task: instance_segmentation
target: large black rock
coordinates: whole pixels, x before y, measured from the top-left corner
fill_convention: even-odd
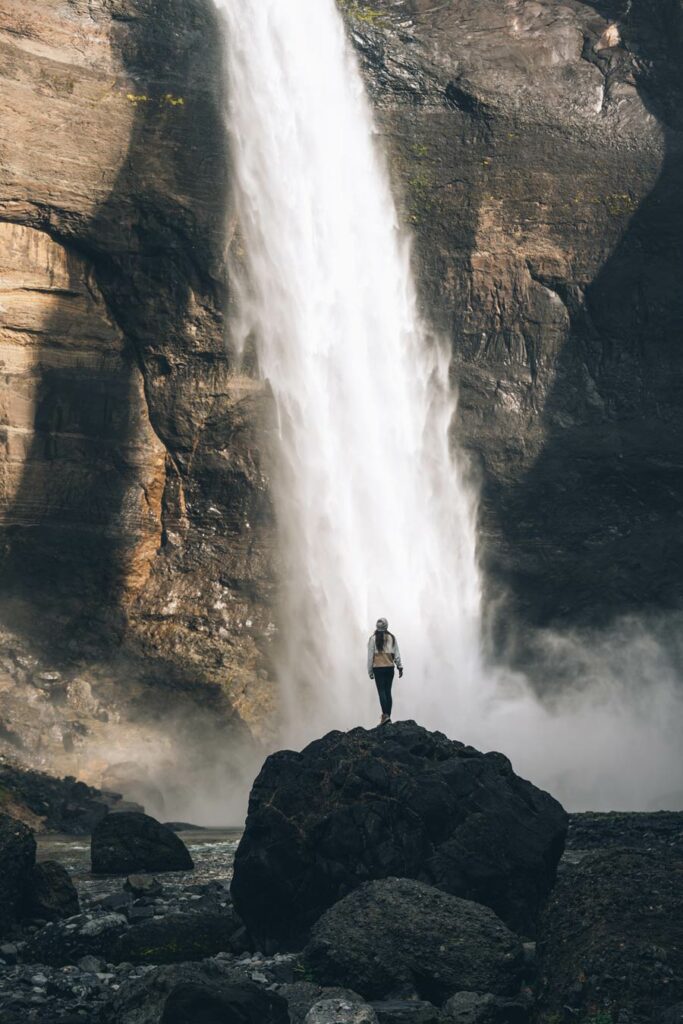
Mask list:
[[[78,893],[68,872],[60,863],[53,861],[44,861],[35,865],[30,880],[25,906],[25,913],[29,916],[51,921],[68,918],[80,913]]]
[[[168,1024],[289,1024],[286,1001],[276,994],[234,976],[226,962],[208,960],[203,963],[182,964],[154,968],[140,977],[131,977],[124,981],[109,1003],[103,1007],[98,1024]]]
[[[236,855],[232,893],[235,906],[259,946],[266,950],[303,945],[311,926],[325,910],[365,881],[393,876],[420,879],[453,894],[488,905],[514,930],[532,934],[539,910],[554,881],[567,830],[567,816],[556,799],[515,775],[507,758],[497,753],[484,754],[408,721],[370,731],[332,732],[300,753],[285,751],[269,756],[253,787],[245,831]]]
[[[121,934],[111,953],[112,962],[119,962],[167,964],[201,960],[221,952],[235,951],[234,937],[243,926],[231,907],[222,912],[176,913],[168,914],[158,920],[145,921]]]
[[[322,985],[347,985],[369,999],[380,999],[406,987],[423,999],[438,1005],[461,990],[489,992],[499,995],[514,995],[522,978],[523,952],[521,942],[488,907],[456,897],[415,880],[390,878],[366,883],[329,909],[314,926],[311,940],[305,951],[305,959],[316,980]]]
[[[562,874],[542,915],[538,935],[539,1001],[543,1020],[570,1013],[575,1020],[588,1019],[597,1005],[608,1020],[625,1019],[635,1024],[658,1020],[683,1001],[683,860],[655,845],[653,849],[612,849],[590,853]]]
[[[173,831],[150,816],[136,812],[123,812],[108,815],[98,823],[92,835],[91,846],[92,872],[98,874],[133,874],[140,871],[157,872],[191,870],[194,866],[192,859],[184,843]]]
[[[26,894],[30,887],[31,878],[35,862],[36,846],[32,833],[24,824],[7,815],[0,814],[0,937],[18,920],[22,913]]]
[[[265,991],[250,983],[220,985],[188,980],[177,985],[168,995],[159,1024],[290,1024],[286,1001],[274,993]]]

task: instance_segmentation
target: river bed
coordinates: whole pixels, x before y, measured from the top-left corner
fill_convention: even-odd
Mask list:
[[[188,886],[202,885],[214,880],[227,885],[231,880],[235,853],[243,831],[235,828],[205,828],[177,833],[189,850],[195,865],[194,871],[162,873],[160,877],[166,887],[181,890]],[[78,891],[83,910],[87,910],[100,900],[121,890],[125,878],[119,875],[109,876],[93,875],[90,870],[90,836],[77,837],[57,834],[37,835],[37,857],[38,861],[53,860],[59,862],[68,870]]]

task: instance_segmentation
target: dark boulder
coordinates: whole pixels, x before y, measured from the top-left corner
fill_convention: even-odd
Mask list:
[[[36,846],[32,833],[25,825],[8,815],[0,814],[0,936],[6,933],[22,913],[26,893],[29,889],[35,862]]]
[[[289,1024],[286,1002],[276,994],[264,990],[253,984],[225,984],[189,981],[180,983],[169,993],[159,1024]]]
[[[127,979],[101,1012],[99,1024],[159,1024],[162,1020],[167,1024],[180,1024],[185,1020],[190,1024],[269,1024],[289,1024],[285,1000],[272,993],[232,977],[229,966],[210,960],[202,964],[184,964],[160,967],[137,977]],[[182,1015],[191,1010],[194,1015],[186,1018]],[[238,1009],[243,1015],[235,1016]]]
[[[519,988],[523,964],[523,952],[520,941],[489,908],[451,895],[415,880],[390,878],[365,884],[329,909],[316,924],[304,953],[306,963],[319,983],[327,985],[347,985],[367,998],[380,999],[406,989],[414,990],[421,999],[438,1004],[463,989],[511,995]]]
[[[683,1000],[683,860],[659,850],[653,851],[616,849],[590,854],[564,872],[552,894],[539,924],[538,959],[541,1010],[547,1016],[564,1013],[564,1006],[578,1019],[589,1015],[592,1007],[599,1006],[611,1020],[627,1019],[633,1024],[651,1020]]]
[[[60,863],[53,861],[44,861],[35,865],[29,883],[25,909],[26,916],[52,921],[71,917],[80,914],[80,905],[77,891],[68,872]]]
[[[173,913],[137,924],[121,935],[111,952],[112,962],[118,962],[167,964],[201,960],[221,952],[236,952],[240,937],[241,922],[229,907],[223,912]]]
[[[138,812],[123,812],[108,815],[98,823],[92,835],[91,846],[92,872],[99,874],[133,874],[139,872],[158,872],[191,870],[194,866],[192,859],[184,843],[173,831],[149,816]]]
[[[364,1003],[363,997],[349,989],[338,987],[327,987],[306,981],[301,981],[280,985],[278,992],[287,1000],[290,1024],[304,1024],[308,1013],[314,1006],[324,1000],[335,999],[353,1003]]]
[[[371,1003],[379,1024],[446,1024],[446,1020],[438,1008],[428,1001],[412,1000],[388,1000]]]
[[[128,926],[127,919],[120,913],[106,913],[89,919],[84,915],[76,921],[49,923],[31,936],[22,952],[23,962],[48,965],[54,967],[61,967],[77,964],[84,956],[91,956],[111,962],[114,945],[119,936]]]
[[[515,999],[498,997],[488,993],[461,991],[452,996],[442,1007],[444,1024],[526,1024],[531,1019],[533,1008],[533,997],[522,994]]]
[[[342,997],[320,999],[307,1013],[304,1024],[379,1024],[378,1019],[372,1007],[364,1001],[354,999],[350,1000]]]
[[[532,934],[537,914],[553,883],[567,830],[567,816],[557,800],[514,774],[509,761],[499,753],[484,754],[407,721],[381,729],[331,733],[299,753],[284,751],[268,757],[253,787],[245,830],[236,855],[232,893],[236,908],[261,949],[294,948],[305,943],[308,931],[322,912],[365,881],[394,875],[421,879],[445,891],[490,906],[512,929]]]

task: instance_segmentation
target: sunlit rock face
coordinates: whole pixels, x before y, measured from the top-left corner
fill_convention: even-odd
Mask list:
[[[480,537],[490,596],[506,590],[505,623],[591,622],[646,605],[670,607],[680,603],[683,555],[679,519],[683,489],[680,332],[683,321],[683,121],[683,9],[679,0],[564,0],[459,0],[446,4],[423,0],[374,0],[369,5],[345,3],[349,28],[363,63],[415,243],[415,260],[426,306],[452,339],[460,397],[459,437],[469,451],[483,491]]]
[[[9,0],[0,10],[0,87],[4,110],[0,135],[0,512],[4,622],[23,636],[49,640],[52,650],[83,654],[83,642],[112,637],[131,657],[142,654],[148,677],[187,688],[216,683],[215,699],[250,720],[270,706],[267,641],[258,649],[255,638],[269,636],[270,516],[261,452],[266,404],[262,384],[238,373],[227,352],[224,321],[228,157],[223,123],[220,46],[209,0]]]

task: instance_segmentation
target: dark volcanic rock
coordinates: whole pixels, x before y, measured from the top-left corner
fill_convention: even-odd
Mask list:
[[[446,1024],[446,1019],[436,1007],[429,1002],[418,1000],[387,1000],[371,1003],[372,1007],[377,1017],[378,1024]]]
[[[3,760],[0,764],[0,791],[5,801],[11,801],[15,815],[20,817],[24,808],[28,812],[27,817],[42,819],[42,828],[73,835],[89,835],[101,819],[112,809],[121,804],[121,797],[118,793],[103,792],[72,777],[59,779],[38,771],[18,767]]]
[[[634,1023],[649,1021],[683,999],[683,860],[661,851],[613,850],[590,854],[562,874],[539,923],[538,950],[542,1019],[547,1020],[567,1006],[579,1018],[597,1006],[613,1020],[625,1018]]]
[[[602,813],[588,812],[571,814],[566,846],[569,851],[604,849],[616,847],[667,851],[683,858],[683,812],[658,811],[644,813],[624,813],[616,812]]]
[[[415,990],[422,999],[438,1004],[462,989],[508,995],[517,991],[521,979],[523,952],[519,940],[489,908],[451,895],[414,880],[390,878],[366,883],[329,909],[315,925],[303,956],[320,984],[348,985],[368,998],[379,999],[406,985]]]
[[[233,950],[233,938],[241,927],[241,922],[230,909],[223,912],[173,913],[156,920],[143,921],[120,936],[111,953],[113,962],[166,964],[200,960],[218,953]]]
[[[533,998],[522,994],[515,999],[497,997],[490,993],[482,993],[467,991],[461,991],[448,999],[442,1008],[444,1024],[525,1024],[531,1017],[533,1009]]]
[[[158,872],[190,870],[194,867],[192,859],[184,843],[175,833],[148,815],[134,812],[124,812],[108,816],[99,823],[92,835],[91,846],[92,869],[95,874],[130,874],[143,871]]]
[[[118,937],[128,926],[126,918],[120,913],[106,913],[90,919],[84,916],[71,928],[71,923],[57,922],[48,924],[30,937],[22,954],[23,962],[60,967],[76,964],[82,957],[91,956],[110,961],[114,946]]]
[[[219,964],[215,961],[207,961],[202,964],[192,964],[161,967],[145,973],[143,976],[126,981],[103,1011],[100,1024],[159,1024],[168,1001],[175,992],[188,992],[187,986],[196,985],[208,995],[226,991],[245,984],[231,975],[229,966]],[[271,1001],[251,1001],[251,1007],[259,1006],[260,1012],[264,1013],[263,1023],[288,1024],[285,1001],[275,998]],[[261,1018],[244,1017],[237,1019],[238,1024],[261,1024]],[[213,1024],[225,1024],[234,1017],[207,1018]],[[199,1024],[199,1018],[190,1019],[187,1024]],[[175,997],[171,1005],[171,1011],[175,1012]],[[267,997],[273,994],[261,991]],[[283,1006],[286,1016],[281,1016]]]
[[[26,892],[30,885],[35,862],[36,846],[33,836],[29,829],[20,822],[4,814],[0,814],[0,936],[2,936],[17,919],[21,913]]]
[[[281,985],[277,991],[286,999],[291,1024],[304,1024],[307,1015],[311,1008],[323,1000],[332,999],[341,999],[347,1002],[364,1003],[363,997],[352,990],[336,986],[328,987],[309,982],[302,981]]]
[[[286,1002],[276,994],[264,990],[253,984],[229,984],[182,982],[171,991],[164,1006],[160,1024],[289,1024]]]
[[[79,914],[80,910],[78,894],[68,872],[60,863],[53,861],[44,861],[35,865],[30,879],[25,911],[28,916],[50,921],[68,918]]]
[[[236,908],[261,948],[298,944],[323,911],[366,880],[394,875],[421,879],[448,892],[491,906],[508,925],[522,932],[532,932],[538,910],[553,883],[566,832],[566,813],[553,798],[515,775],[506,757],[496,753],[484,754],[406,721],[387,729],[330,734],[299,753],[283,751],[268,758],[253,787],[245,832],[236,855],[232,893]]]

